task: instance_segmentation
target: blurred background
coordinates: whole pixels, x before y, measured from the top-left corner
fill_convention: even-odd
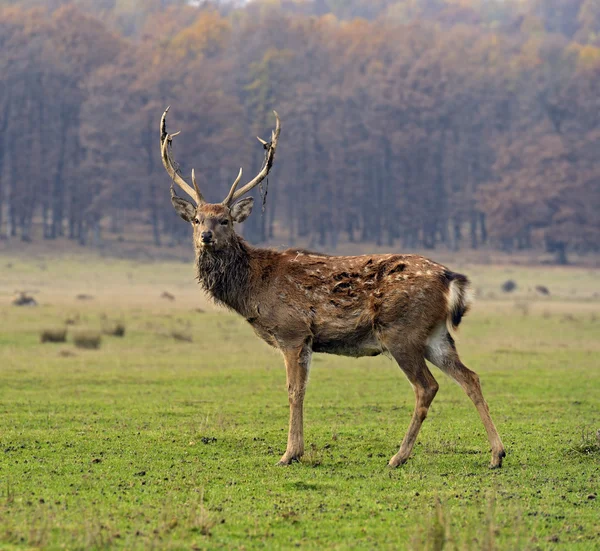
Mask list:
[[[497,251],[545,262],[595,264],[600,242],[600,3],[596,0],[264,0],[245,2],[206,2],[175,0],[2,0],[0,10],[0,251],[92,248],[120,256],[191,254],[190,228],[175,215],[169,200],[169,181],[159,158],[159,119],[165,107],[170,104],[169,130],[183,132],[174,142],[174,155],[187,179],[193,166],[207,200],[222,201],[241,165],[248,180],[261,168],[262,150],[254,136],[269,137],[275,108],[283,119],[281,139],[266,198],[256,190],[255,212],[241,230],[249,242],[313,247],[338,252],[369,250],[431,250],[449,252]]]

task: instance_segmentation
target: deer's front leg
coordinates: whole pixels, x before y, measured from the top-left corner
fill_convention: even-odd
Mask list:
[[[304,452],[303,423],[303,403],[308,376],[312,351],[307,343],[299,347],[282,350],[285,362],[288,394],[290,409],[289,431],[286,451],[277,465],[288,465],[300,459]]]

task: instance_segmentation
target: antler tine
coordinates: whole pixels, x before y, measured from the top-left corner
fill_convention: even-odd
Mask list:
[[[164,167],[174,183],[176,184],[199,204],[204,203],[205,202],[193,178],[194,189],[180,176],[177,170],[173,165],[173,162],[170,154],[169,147],[171,145],[173,137],[181,133],[168,134],[166,128],[166,116],[170,108],[170,106],[165,109],[165,110],[161,118],[160,129],[161,157]]]
[[[263,145],[266,151],[264,164],[257,176],[237,191],[235,191],[238,181],[236,180],[223,204],[228,206],[262,182],[262,181],[268,174],[273,164],[276,149],[281,129],[279,116],[277,112],[273,111],[276,118],[276,127],[274,131],[272,131],[272,140],[270,143],[258,138]],[[241,169],[238,178],[238,180],[241,176]]]
[[[200,203],[198,204],[206,202],[200,190],[195,177],[195,171],[196,170],[192,169],[191,174],[192,181],[194,188],[196,194],[199,202]]]
[[[223,205],[228,206],[232,201],[233,196],[238,184],[241,179],[243,171],[242,167],[241,169],[240,167],[238,175],[233,183],[227,196],[222,202]]]

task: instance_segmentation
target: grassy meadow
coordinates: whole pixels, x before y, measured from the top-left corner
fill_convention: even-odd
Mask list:
[[[91,257],[25,259],[15,256],[0,257],[0,549],[366,549],[493,550],[600,549],[600,278],[592,269],[449,265],[470,275],[480,299],[462,324],[457,340],[463,361],[480,375],[486,398],[508,453],[502,470],[489,471],[489,446],[476,411],[462,390],[435,368],[431,369],[441,386],[409,461],[396,471],[387,469],[387,461],[397,450],[413,411],[413,391],[396,365],[386,357],[355,359],[315,354],[305,406],[306,455],[301,463],[286,467],[274,467],[286,445],[288,410],[284,365],[278,354],[259,341],[245,321],[208,303],[197,287],[191,263],[140,263]],[[102,333],[98,349],[76,348],[76,335],[109,332],[118,323],[126,330],[122,337]],[[39,303],[35,308],[10,305],[16,290],[29,291]],[[67,328],[67,342],[41,343],[41,332]],[[514,293],[503,293],[499,286],[509,278],[518,283]],[[549,297],[535,292],[535,285],[547,286]]]

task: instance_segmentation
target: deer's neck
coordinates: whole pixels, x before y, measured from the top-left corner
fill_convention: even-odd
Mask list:
[[[216,302],[231,308],[244,316],[248,308],[248,300],[250,292],[250,251],[248,245],[239,237],[234,243],[224,249],[216,251],[205,249],[197,251],[197,278],[203,288]]]

